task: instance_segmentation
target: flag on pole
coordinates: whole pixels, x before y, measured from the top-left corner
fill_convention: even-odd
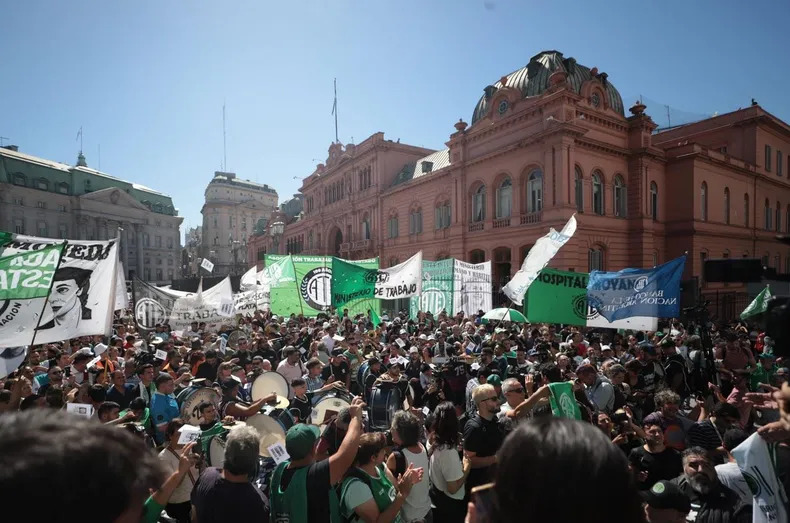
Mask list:
[[[66,242],[47,246],[33,251],[26,251],[0,257],[0,347],[16,347],[34,344],[37,329],[41,323],[42,317],[52,317],[52,310],[47,302]]]
[[[370,309],[370,320],[374,327],[378,327],[381,323],[381,320],[379,316],[374,309]]]
[[[740,315],[740,318],[744,320],[751,317],[761,314],[767,311],[769,302],[773,297],[768,286],[766,286],[744,310]]]
[[[581,419],[581,413],[573,393],[573,386],[571,382],[558,382],[549,384],[550,396],[550,404],[554,417],[562,417],[579,420]]]
[[[419,295],[422,291],[422,251],[419,252],[404,262],[386,269],[370,269],[354,263],[337,258],[332,258],[331,285],[331,302],[334,307],[341,308],[347,303],[360,299],[369,299],[373,298],[394,300]]]
[[[523,298],[529,287],[536,278],[541,270],[547,266],[550,261],[563,245],[569,241],[576,231],[577,225],[574,213],[560,232],[552,228],[544,237],[538,239],[528,253],[520,269],[508,283],[502,288],[502,292],[517,305],[522,305]]]

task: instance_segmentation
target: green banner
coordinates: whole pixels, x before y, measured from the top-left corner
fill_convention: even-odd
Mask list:
[[[333,307],[340,308],[351,302],[362,299],[372,299],[375,295],[375,286],[378,275],[377,268],[367,268],[355,263],[334,257],[332,261],[331,301]]]
[[[530,323],[554,323],[583,326],[587,324],[587,290],[588,274],[584,273],[564,271],[547,268],[541,271],[538,276],[528,289],[524,303],[524,313]]]
[[[328,256],[311,256],[291,255],[295,280],[273,284],[270,289],[271,309],[274,314],[280,315],[301,314],[312,317],[323,311],[327,311],[331,305],[332,287],[332,274],[333,258]],[[362,313],[367,315],[368,310],[373,310],[380,314],[380,302],[376,299],[358,299],[347,304],[342,308],[348,308],[350,317]],[[351,262],[367,269],[378,269],[378,258]],[[276,255],[266,255],[265,260],[267,266],[288,256]]]
[[[573,386],[571,382],[558,382],[549,384],[550,396],[550,403],[553,415],[556,417],[562,417],[581,420],[581,413],[573,393]]]
[[[45,297],[49,294],[55,272],[59,264],[64,245],[60,243],[37,250],[0,257],[0,300],[27,300]]]
[[[410,298],[410,318],[416,318],[418,311],[430,312],[435,315],[444,310],[452,315],[454,276],[454,259],[445,259],[447,260],[433,261],[423,260],[423,270],[422,295]]]

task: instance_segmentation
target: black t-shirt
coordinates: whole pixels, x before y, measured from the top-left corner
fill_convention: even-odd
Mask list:
[[[345,384],[350,372],[350,368],[348,362],[342,361],[340,365],[335,365],[331,364],[325,367],[322,371],[321,376],[325,381],[329,379],[330,375],[334,375],[335,381],[340,383]]]
[[[265,346],[254,351],[253,356],[260,356],[269,361],[275,369],[278,362],[277,353],[273,348],[269,346]]]
[[[215,365],[211,365],[208,361],[205,361],[199,365],[195,378],[196,379],[205,379],[212,383],[216,380],[217,372],[219,365],[218,360]]]
[[[306,481],[307,492],[306,496],[307,502],[307,512],[308,516],[307,520],[311,523],[330,523],[329,491],[332,487],[330,477],[329,459],[326,459],[309,465]],[[281,490],[287,489],[295,471],[300,469],[290,469],[286,468],[283,472],[281,479]],[[271,488],[276,488],[273,484]],[[226,521],[234,521],[230,519]]]
[[[263,498],[263,494],[250,483],[233,483],[226,480],[222,477],[220,469],[209,467],[199,476],[192,490],[191,501],[197,512],[197,523],[223,523],[228,521],[257,523],[266,519],[267,515]]]
[[[312,399],[314,395],[314,392],[307,392],[304,399],[300,399],[296,396],[290,401],[289,409],[297,409],[299,412],[299,423],[309,423],[310,416],[312,412]]]
[[[477,414],[468,421],[464,429],[464,449],[475,453],[479,457],[488,457],[496,454],[505,438],[503,427],[498,422],[496,416],[491,420],[487,420]],[[470,492],[472,487],[484,484],[493,479],[493,466],[482,468],[472,468],[466,482],[466,490]]]
[[[682,473],[682,463],[680,453],[674,449],[668,448],[661,452],[657,453],[650,453],[642,445],[631,450],[628,458],[631,465],[634,470],[634,475],[638,478],[639,471],[648,471],[648,476],[645,481],[638,481],[638,486],[640,490],[650,489],[657,481],[674,479]]]

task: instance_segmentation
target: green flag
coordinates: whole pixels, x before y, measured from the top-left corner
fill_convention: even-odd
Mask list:
[[[447,259],[446,260],[434,261],[423,260],[422,269],[422,295],[410,297],[410,318],[416,318],[419,311],[437,314],[444,310],[453,313],[454,270],[455,259]]]
[[[372,299],[375,295],[375,286],[379,271],[375,268],[367,268],[338,258],[332,257],[331,303],[334,307],[341,308],[350,302],[360,299]]]
[[[375,326],[373,327],[378,327],[381,323],[381,319],[377,313],[374,309],[370,309],[370,317],[371,323]]]
[[[33,344],[36,331],[43,317],[47,322],[52,316],[52,311],[46,303],[53,283],[54,275],[58,268],[65,243],[46,246],[39,249],[0,257],[0,347],[15,347]]]
[[[550,397],[550,403],[553,415],[557,417],[562,417],[581,420],[581,413],[573,393],[573,386],[571,382],[549,383]]]
[[[768,286],[766,286],[745,309],[740,316],[741,319],[746,319],[766,312],[768,307],[768,303],[772,298],[772,296]]]

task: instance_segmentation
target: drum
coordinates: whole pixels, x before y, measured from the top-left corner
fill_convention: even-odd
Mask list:
[[[371,431],[384,431],[390,429],[392,418],[397,411],[402,409],[403,399],[400,392],[395,383],[387,382],[382,382],[377,384],[372,388],[369,406],[369,422]]]
[[[285,377],[274,371],[269,372],[265,372],[257,377],[252,384],[251,391],[251,395],[253,402],[265,397],[274,392],[279,396],[290,398],[290,386]]]
[[[218,407],[221,397],[213,388],[207,387],[190,387],[180,392],[176,399],[179,405],[182,418],[188,423],[192,425],[198,425],[200,416],[198,409],[199,404],[206,400]]]
[[[369,361],[364,361],[360,366],[357,371],[357,382],[360,386],[364,388],[365,380],[369,372]]]
[[[310,423],[314,425],[325,425],[344,407],[349,407],[353,398],[351,394],[344,390],[332,390],[323,394],[313,398],[313,409],[311,415]]]
[[[265,457],[271,457],[267,448],[276,443],[285,444],[285,437],[286,433],[294,424],[294,418],[288,409],[281,409],[269,407],[264,407],[261,412],[246,419],[246,424],[255,427],[260,435],[260,442],[259,455]]]
[[[222,468],[224,464],[226,442],[228,433],[212,435],[208,445],[208,452],[206,457],[208,466]]]

